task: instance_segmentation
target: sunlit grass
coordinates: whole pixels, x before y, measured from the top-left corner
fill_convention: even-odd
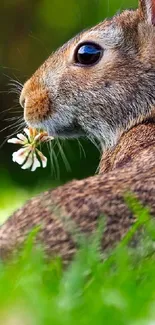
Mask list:
[[[33,196],[39,193],[42,189],[38,187],[32,190],[28,189],[27,190],[20,187],[16,186],[13,184],[9,183],[8,186],[4,187],[3,190],[0,191],[1,192],[0,197],[0,224],[4,222],[13,212],[19,208],[29,199]]]
[[[0,224],[13,212],[23,204],[30,196],[30,195],[27,191],[16,187],[13,187],[6,190],[5,190],[1,193],[0,204]],[[7,190],[7,194],[6,192]]]
[[[34,196],[35,196],[42,192],[55,187],[58,186],[58,183],[53,181],[51,186],[51,184],[50,180],[44,180],[44,182],[37,182],[32,186],[23,187],[18,185],[12,181],[10,179],[4,170],[4,179],[2,171],[0,174],[1,178],[0,189],[0,224],[1,224],[15,211],[22,206],[26,201]]]

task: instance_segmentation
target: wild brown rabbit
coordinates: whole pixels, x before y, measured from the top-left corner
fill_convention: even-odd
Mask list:
[[[38,237],[44,244],[49,254],[59,254],[66,260],[71,258],[76,248],[76,244],[70,232],[72,222],[84,233],[90,234],[96,227],[99,216],[106,215],[106,228],[102,240],[103,248],[110,247],[122,238],[134,221],[134,216],[125,204],[124,195],[128,191],[133,192],[142,203],[149,206],[153,215],[155,211],[155,126],[154,119],[155,103],[155,0],[141,0],[137,11],[125,11],[76,36],[51,56],[47,60],[24,85],[20,99],[21,104],[24,108],[25,120],[29,126],[37,128],[44,128],[51,136],[70,137],[86,136],[99,139],[103,148],[103,156],[101,161],[99,174],[81,181],[73,181],[57,189],[45,193],[27,202],[25,206],[13,214],[0,229],[0,242],[1,256],[5,256],[22,243],[29,231],[36,225],[42,225]],[[72,221],[66,224],[66,218]]]

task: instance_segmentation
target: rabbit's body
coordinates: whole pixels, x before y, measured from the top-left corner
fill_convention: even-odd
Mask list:
[[[149,206],[152,214],[155,214],[155,123],[149,124],[142,124],[132,129],[127,133],[123,135],[118,144],[114,149],[105,153],[101,162],[100,170],[100,174],[81,181],[73,181],[55,190],[46,192],[27,202],[24,207],[15,212],[0,229],[0,239],[1,255],[6,256],[13,248],[22,243],[29,231],[37,225],[41,225],[41,230],[38,235],[39,239],[43,242],[49,255],[59,254],[66,260],[70,259],[76,248],[76,244],[72,235],[72,228],[76,227],[86,234],[89,234],[96,229],[100,216],[105,216],[105,231],[103,235],[102,242],[103,248],[111,247],[123,237],[131,225],[134,221],[134,216],[126,204],[124,197],[126,193],[131,192],[145,205]]]
[[[5,256],[9,252],[15,247],[23,242],[27,233],[36,225],[42,225],[38,237],[43,241],[48,254],[59,254],[67,261],[75,251],[76,245],[71,233],[72,224],[85,233],[91,233],[96,227],[98,219],[102,214],[106,216],[106,229],[102,241],[103,248],[109,247],[122,238],[134,221],[134,217],[125,203],[124,196],[126,192],[133,192],[142,203],[149,206],[152,214],[155,214],[155,127],[154,118],[155,96],[155,29],[154,25],[155,13],[155,1],[140,1],[140,8],[136,11],[126,11],[110,20],[104,22],[85,32],[80,34],[61,48],[45,62],[25,85],[21,95],[21,103],[24,107],[24,113],[27,123],[32,126],[45,128],[51,135],[63,137],[85,135],[99,139],[105,151],[101,161],[100,174],[81,181],[74,181],[55,190],[47,192],[29,201],[24,207],[13,214],[0,229],[0,241],[1,255]],[[84,65],[77,61],[80,53],[80,61],[84,50],[88,51],[83,60],[89,59],[94,64]],[[72,221],[66,222],[66,218]]]

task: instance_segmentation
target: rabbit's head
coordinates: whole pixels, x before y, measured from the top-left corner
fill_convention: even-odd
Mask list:
[[[50,135],[61,137],[73,137],[82,136],[95,137],[105,145],[108,146],[114,145],[121,134],[129,129],[133,126],[146,120],[153,115],[155,99],[155,0],[141,0],[139,4],[139,9],[131,11],[125,11],[76,36],[50,56],[47,60],[24,85],[20,99],[21,104],[24,108],[24,115],[26,123],[32,127],[46,129]]]

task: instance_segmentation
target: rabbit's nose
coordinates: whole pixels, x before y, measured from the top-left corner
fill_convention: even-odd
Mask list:
[[[32,123],[36,122],[40,122],[46,119],[51,113],[52,108],[50,103],[48,91],[43,87],[38,85],[30,80],[25,84],[21,93],[19,101],[21,106],[23,107],[24,113],[24,117],[25,121],[31,125]]]

